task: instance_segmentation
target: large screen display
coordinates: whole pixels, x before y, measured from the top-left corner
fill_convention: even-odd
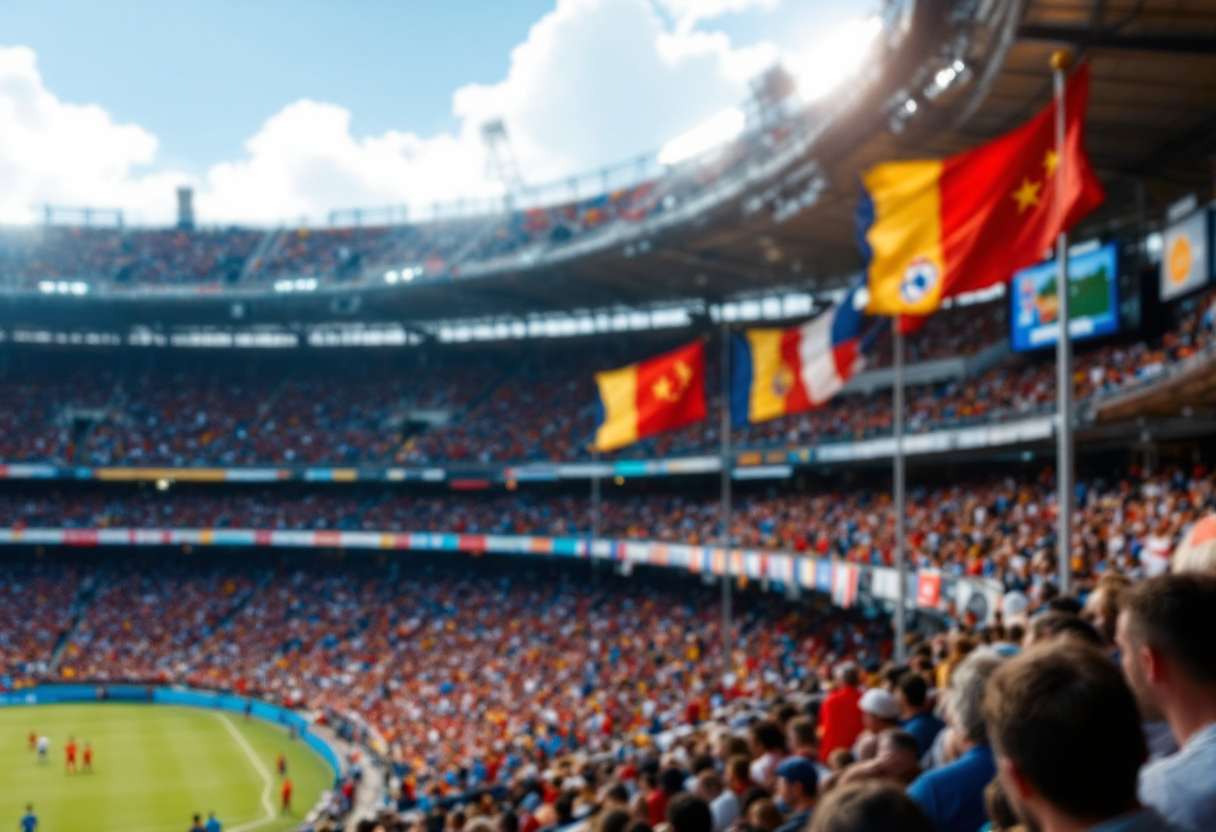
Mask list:
[[[1071,256],[1069,260],[1070,308],[1069,332],[1073,340],[1097,337],[1117,331],[1119,326],[1117,247],[1113,242],[1081,254]],[[1011,282],[1011,346],[1014,351],[1027,351],[1056,344],[1058,332],[1057,268],[1054,259],[1017,272]]]

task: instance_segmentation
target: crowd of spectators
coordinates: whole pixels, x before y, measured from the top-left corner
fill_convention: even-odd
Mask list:
[[[105,490],[96,488],[0,494],[0,527],[133,528],[220,528],[430,532],[586,537],[592,525],[590,500],[583,494],[517,491],[465,496],[381,488],[327,489],[286,486],[268,490]],[[908,552],[913,568],[999,580],[1010,590],[1042,594],[1055,575],[1056,505],[1052,470],[1044,467],[1036,477],[993,475],[911,485],[906,516]],[[1134,470],[1122,476],[1085,480],[1078,484],[1072,548],[1074,574],[1090,581],[1110,572],[1137,577],[1161,573],[1174,542],[1204,512],[1216,510],[1216,481],[1203,465],[1187,470],[1172,467],[1150,477]],[[875,565],[893,564],[893,518],[888,490],[833,486],[807,490],[746,489],[735,495],[731,532],[736,545],[828,557]],[[609,488],[601,507],[601,534],[606,538],[711,545],[720,540],[720,503],[715,494]]]
[[[65,663],[41,675],[97,681],[176,682],[228,690],[364,725],[386,768],[383,807],[360,822],[363,830],[522,830],[714,832],[979,832],[985,830],[1205,832],[1216,824],[1216,668],[1209,638],[1216,629],[1216,574],[1180,571],[1135,581],[1112,576],[1065,594],[1007,606],[995,622],[910,632],[897,662],[886,621],[822,605],[746,591],[739,597],[726,655],[715,591],[708,587],[603,575],[597,585],[519,566],[427,567],[279,560],[233,566],[137,563],[101,570]],[[68,584],[80,568],[64,560],[44,570]],[[46,667],[46,657],[33,654],[22,666]],[[322,817],[313,829],[336,828]]]
[[[493,348],[451,347],[396,360],[383,354],[369,360],[337,356],[303,364],[278,355],[254,359],[128,356],[119,362],[108,356],[10,357],[0,364],[0,380],[17,393],[0,404],[0,463],[41,462],[106,465],[479,464],[587,459],[597,417],[594,371],[631,362],[662,346],[591,341],[573,349],[522,344]],[[906,429],[914,434],[945,427],[1019,418],[1052,410],[1055,400],[1055,367],[1049,355],[1008,357],[977,376],[907,389]],[[1178,362],[1212,346],[1216,291],[1180,303],[1177,324],[1158,340],[1111,344],[1078,351],[1073,384],[1078,401],[1152,380]],[[890,392],[842,394],[819,409],[733,430],[732,443],[742,449],[853,441],[890,434]],[[642,458],[711,453],[717,451],[721,395],[711,384],[706,421],[637,443],[607,458]],[[925,359],[958,350],[954,327],[931,325],[909,341]],[[999,313],[993,304],[974,311],[977,321]],[[707,374],[717,378],[717,360],[710,358]],[[411,418],[420,411],[430,412],[421,422]]]

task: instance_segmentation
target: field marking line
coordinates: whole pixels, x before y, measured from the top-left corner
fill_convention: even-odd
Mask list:
[[[228,717],[223,714],[215,714],[223,723],[254,766],[264,782],[264,788],[261,795],[261,802],[266,813],[265,818],[229,828],[229,832],[242,832],[253,829],[275,820],[275,810],[270,798],[273,782],[271,775],[246,739],[236,728]]]

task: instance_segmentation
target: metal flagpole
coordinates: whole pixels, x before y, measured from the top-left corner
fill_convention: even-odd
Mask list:
[[[594,546],[601,533],[601,501],[600,452],[598,447],[593,447],[592,455],[593,465],[591,480],[592,523],[588,555],[591,558],[594,584],[599,584],[599,563],[594,553]]]
[[[1072,360],[1069,328],[1070,310],[1070,288],[1068,278],[1068,243],[1061,213],[1064,209],[1065,169],[1067,155],[1065,146],[1066,130],[1065,97],[1066,72],[1070,64],[1070,56],[1066,51],[1060,50],[1052,54],[1053,83],[1055,102],[1055,125],[1056,179],[1054,206],[1061,229],[1057,239],[1057,314],[1059,327],[1057,347],[1057,438],[1058,560],[1060,591],[1067,594],[1071,581],[1071,558],[1073,437],[1072,430]]]
[[[721,446],[721,515],[720,544],[724,551],[724,572],[722,578],[722,671],[724,679],[732,670],[731,654],[733,642],[732,606],[731,527],[731,466],[730,459],[731,437],[730,400],[730,336],[729,325],[724,321],[722,325],[721,367],[721,383],[722,387],[720,436]]]
[[[896,316],[891,318],[894,350],[893,401],[894,463],[893,480],[895,524],[894,558],[898,581],[895,622],[895,662],[902,663],[906,660],[905,637],[907,598],[905,539],[906,535],[904,429],[904,337],[900,330],[900,318]]]

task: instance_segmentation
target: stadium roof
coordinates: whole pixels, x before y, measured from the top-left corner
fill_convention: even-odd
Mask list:
[[[789,289],[817,293],[838,288],[860,268],[853,221],[860,172],[882,160],[945,156],[977,145],[1020,124],[1051,100],[1050,53],[1063,46],[1091,64],[1093,80],[1086,136],[1092,160],[1108,189],[1108,202],[1078,230],[1078,237],[1155,230],[1171,202],[1193,192],[1203,201],[1211,196],[1216,142],[1216,0],[923,0],[903,4],[911,12],[904,38],[870,72],[867,81],[825,103],[820,124],[808,118],[814,137],[786,165],[675,223],[669,220],[593,245],[572,245],[542,262],[399,287],[356,286],[242,303],[239,317],[230,298],[197,296],[140,301],[96,297],[80,303],[36,299],[22,305],[21,317],[68,327],[86,313],[91,324],[146,322],[232,325],[237,316],[247,324],[342,320],[419,322],[471,318],[499,319],[542,312],[652,307],[672,302],[715,301]]]

